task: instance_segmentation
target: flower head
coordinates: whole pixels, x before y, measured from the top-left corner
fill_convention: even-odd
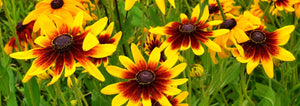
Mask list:
[[[23,25],[23,21],[22,21],[18,23],[16,29],[17,36],[19,40],[20,47],[22,51],[27,51],[28,49],[28,44],[31,44],[31,46],[34,46],[33,41],[33,39],[36,37],[32,35],[33,26],[35,22],[33,21],[25,25]],[[16,39],[13,37],[12,37],[5,46],[4,49],[5,53],[10,54],[11,54],[14,48],[16,51],[20,51],[17,46]]]
[[[274,75],[273,70],[273,62],[272,57],[274,57],[280,60],[285,61],[291,61],[295,60],[295,58],[292,53],[281,47],[279,46],[287,43],[290,37],[290,33],[296,28],[292,25],[286,26],[282,28],[278,29],[273,32],[269,32],[264,30],[264,26],[261,25],[260,27],[254,30],[247,31],[246,34],[249,36],[250,40],[241,44],[245,52],[245,56],[243,56],[237,55],[237,60],[243,63],[247,63],[247,73],[250,74],[255,68],[257,66],[261,63],[266,73],[269,78],[273,78]]]
[[[144,45],[143,46],[144,49],[146,54],[149,55],[150,55],[152,51],[156,48],[160,48],[159,49],[161,52],[160,62],[164,62],[165,61],[167,57],[165,57],[170,55],[166,55],[165,56],[164,51],[162,48],[162,46],[161,46],[164,41],[164,40],[161,36],[161,35],[151,33],[150,31],[149,33],[147,29],[143,29],[147,32],[148,32],[148,34]]]
[[[41,21],[45,20],[44,19],[40,19],[41,14],[43,14],[47,16],[52,20],[56,22],[54,23],[60,25],[64,24],[71,25],[74,19],[78,12],[85,11],[82,9],[84,8],[80,2],[73,0],[44,0],[40,2],[35,6],[35,10],[31,11],[28,15],[24,20],[23,24],[27,24],[32,21],[36,21],[34,25],[33,31],[35,32],[39,30],[41,27],[40,23],[42,23]],[[84,16],[84,20],[92,20],[92,18],[88,13],[84,12],[83,12]]]
[[[186,78],[178,79],[172,79],[181,73],[186,67],[186,63],[182,63],[173,67],[178,59],[179,58],[175,56],[167,60],[159,66],[160,52],[156,47],[152,52],[149,57],[148,63],[144,59],[144,58],[135,44],[131,44],[131,49],[135,63],[127,57],[123,56],[119,56],[120,61],[126,69],[115,66],[107,66],[106,68],[107,72],[114,76],[125,79],[130,80],[126,82],[121,82],[109,85],[102,89],[101,92],[104,94],[119,94],[113,98],[112,102],[112,106],[122,105],[123,104],[130,99],[127,105],[131,106],[132,105],[137,105],[142,98],[142,104],[147,106],[151,105],[151,98],[157,101],[164,106],[171,106],[171,104],[167,98],[164,94],[171,95],[176,95],[182,91],[173,86],[184,84],[187,80]]]
[[[23,82],[26,82],[31,79],[32,76],[38,75],[46,71],[51,66],[53,73],[54,71],[53,77],[51,81],[48,85],[55,83],[60,77],[62,73],[63,69],[65,69],[65,77],[71,76],[75,71],[75,61],[79,62],[90,74],[99,80],[103,81],[105,80],[103,76],[96,66],[87,58],[87,56],[100,58],[105,57],[112,54],[116,50],[116,46],[111,44],[106,44],[104,45],[100,44],[94,45],[88,49],[84,48],[84,41],[86,36],[93,36],[93,34],[98,34],[104,29],[100,27],[103,23],[100,24],[97,22],[85,31],[79,34],[79,29],[81,29],[83,18],[83,14],[81,11],[75,18],[73,25],[71,26],[64,24],[62,26],[56,27],[52,20],[45,15],[41,15],[41,19],[43,19],[40,24],[42,33],[46,36],[40,36],[36,38],[35,43],[41,47],[31,49],[31,50],[23,52],[19,52],[10,54],[11,57],[18,59],[26,59],[37,58],[33,62],[30,68],[24,77]],[[106,20],[107,23],[107,18],[103,18],[102,20]]]
[[[207,5],[204,9],[204,12],[202,16],[198,22],[198,18],[200,13],[200,8],[198,4],[193,10],[192,15],[190,21],[185,14],[181,14],[181,22],[171,22],[164,27],[158,27],[150,29],[150,32],[156,34],[167,35],[169,36],[165,42],[165,46],[164,44],[163,47],[167,47],[166,50],[167,53],[171,53],[180,49],[181,50],[185,50],[191,47],[195,55],[201,55],[204,53],[204,49],[199,42],[199,41],[203,43],[211,49],[215,51],[220,52],[221,50],[220,46],[215,43],[208,38],[209,37],[215,37],[229,32],[229,30],[227,29],[222,29],[211,31],[204,31],[204,29],[208,27],[213,25],[217,25],[222,23],[222,21],[218,20],[216,21],[206,22],[209,16],[209,11]]]

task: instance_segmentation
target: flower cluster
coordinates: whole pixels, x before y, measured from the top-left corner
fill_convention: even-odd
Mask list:
[[[246,71],[249,75],[260,63],[269,78],[273,78],[274,74],[273,57],[283,61],[294,61],[295,58],[292,53],[280,46],[284,45],[289,41],[290,35],[295,29],[295,25],[286,25],[273,31],[267,30],[266,23],[269,20],[262,20],[265,16],[258,3],[268,3],[271,11],[280,11],[293,12],[300,18],[300,12],[295,10],[300,9],[300,0],[254,0],[252,8],[248,10],[236,5],[235,0],[208,0],[208,4],[204,3],[204,0],[193,8],[189,16],[184,13],[180,13],[180,21],[171,21],[165,25],[161,26],[151,27],[149,29],[141,31],[144,39],[138,39],[137,43],[123,44],[123,50],[129,44],[131,49],[118,56],[119,64],[112,64],[109,60],[116,50],[121,49],[118,42],[125,42],[122,35],[122,31],[116,31],[114,22],[106,17],[99,18],[92,11],[97,9],[98,7],[88,0],[43,0],[36,4],[34,10],[29,13],[23,21],[19,22],[16,28],[17,38],[13,37],[5,44],[4,51],[11,57],[17,59],[23,59],[27,61],[32,61],[31,65],[21,82],[27,82],[36,75],[41,80],[51,78],[51,81],[46,85],[50,86],[59,80],[62,76],[67,77],[68,85],[71,89],[73,85],[70,78],[76,71],[87,72],[92,76],[98,80],[104,82],[106,76],[102,74],[98,67],[104,67],[109,74],[115,77],[121,78],[123,82],[119,82],[105,86],[101,89],[101,93],[108,95],[118,94],[112,100],[112,106],[124,105],[128,100],[127,105],[146,105],[144,106],[159,105],[166,106],[189,105],[185,103],[181,103],[191,92],[183,91],[178,87],[188,81],[188,78],[178,78],[182,72],[190,77],[200,77],[205,74],[204,67],[197,63],[192,67],[187,59],[179,59],[182,51],[192,51],[192,53],[187,55],[202,56],[207,49],[213,63],[218,64],[218,58],[226,58],[231,57],[242,63],[247,63]],[[154,0],[159,8],[158,13],[162,14],[164,19],[166,13],[165,0]],[[126,17],[137,0],[125,0],[125,7]],[[176,8],[175,0],[168,0],[171,7]],[[84,71],[76,69],[78,67],[83,67]],[[190,70],[185,71],[187,66]],[[119,19],[119,24],[123,21]],[[145,55],[141,51],[145,51]],[[133,60],[128,57],[133,57]]]

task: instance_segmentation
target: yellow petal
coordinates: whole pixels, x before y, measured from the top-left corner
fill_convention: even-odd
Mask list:
[[[116,46],[112,44],[99,44],[97,45],[90,50],[86,52],[86,55],[96,58],[101,58],[109,56],[113,54],[116,49]]]
[[[206,23],[210,26],[218,25],[224,22],[221,20],[215,20],[213,21],[208,22]]]
[[[192,16],[191,17],[191,21],[196,22],[198,20],[200,13],[200,7],[198,3],[195,8],[193,8]]]
[[[264,59],[262,57],[261,62],[266,73],[269,78],[273,78],[274,77],[273,66],[273,62],[271,57],[269,55],[268,57]]]
[[[91,60],[85,59],[80,60],[82,59],[78,60],[78,61],[89,73],[90,74],[96,78],[97,79],[101,81],[105,81],[105,79],[101,72],[100,73],[100,69],[99,71],[98,68],[91,62],[89,61]]]
[[[174,66],[176,63],[178,59],[178,55],[175,55],[169,58],[167,58],[167,59],[163,64],[162,62],[161,66],[167,68],[168,69]]]
[[[35,58],[39,56],[38,54],[34,53],[34,49],[32,49],[32,50],[20,52],[18,52],[10,54],[10,57],[18,59],[30,59]]]
[[[291,32],[293,32],[295,28],[295,26],[293,25],[290,25],[283,27],[274,31],[273,33],[275,34],[276,42],[278,42],[278,45],[285,45],[288,41],[290,37]]]
[[[174,95],[176,95],[180,93],[181,91],[181,90],[175,87],[166,87],[166,91],[163,91],[165,94],[173,96]]]
[[[130,99],[126,106],[138,106],[139,104],[139,102],[135,101],[134,101]]]
[[[121,31],[119,32],[112,37],[112,39],[115,39],[114,43],[112,44],[117,45],[118,45],[119,42],[122,36],[122,32]]]
[[[285,61],[294,61],[295,59],[294,55],[292,53],[281,47],[277,47],[279,48],[278,53],[278,54],[273,55],[274,57],[280,60]]]
[[[112,102],[112,106],[120,106],[124,104],[129,98],[124,97],[123,94],[119,94],[113,98]]]
[[[208,19],[209,15],[209,13],[208,6],[206,5],[203,11],[203,13],[199,21],[204,22]]]
[[[55,35],[54,36],[54,32],[57,32],[57,30],[55,26],[55,25],[52,20],[47,17],[49,16],[47,16],[43,14],[41,15],[40,16],[37,21],[39,21],[39,25],[41,26],[41,30],[43,34],[47,35],[47,37],[50,37],[48,38],[53,39]]]
[[[155,69],[156,68],[158,63],[160,59],[161,54],[159,49],[158,48],[154,48],[154,49],[151,53],[148,60],[148,67],[150,68],[151,67]]]
[[[249,59],[249,63],[248,61],[246,68],[247,66],[247,73],[250,74],[251,74],[254,69],[259,65],[259,60],[254,61],[252,58],[250,61]]]
[[[115,94],[120,93],[120,89],[119,91],[118,86],[120,83],[113,83],[115,84],[111,84],[107,86],[102,89],[101,88],[101,93],[108,95],[112,95]]]
[[[181,20],[187,19],[189,18],[185,15],[187,14],[182,13],[180,15]]]
[[[165,27],[155,27],[157,28],[152,28],[148,31],[154,34],[165,35],[166,35],[165,32],[166,28],[165,30]]]
[[[219,45],[209,39],[205,42],[203,42],[208,48],[212,50],[217,52],[221,52],[222,51]]]
[[[124,78],[125,80],[126,76],[126,73],[129,72],[125,69],[115,66],[107,66],[106,68],[107,72],[113,76],[120,78]]]
[[[164,15],[165,13],[165,0],[155,0],[158,7],[161,11]]]
[[[173,0],[168,0],[171,5],[175,8],[175,1]]]
[[[189,93],[186,91],[183,92],[176,96],[173,100],[175,100],[179,103],[180,103],[187,97]]]
[[[111,22],[107,28],[106,30],[106,34],[107,34],[111,35],[113,31],[114,27],[114,22]]]
[[[172,106],[168,99],[163,95],[160,99],[159,97],[157,101],[159,102],[160,105],[161,103],[161,106]]]
[[[119,59],[122,65],[128,69],[132,68],[134,65],[135,67],[135,65],[132,60],[125,56],[119,56]]]
[[[145,60],[143,56],[137,46],[133,43],[131,45],[131,49],[134,60],[137,65],[142,62],[145,62]]]
[[[51,77],[53,77],[51,81],[46,85],[49,86],[53,84],[58,80],[60,79],[62,72],[59,73],[61,74],[55,75],[55,74]]]
[[[171,80],[171,84],[169,85],[181,85],[187,82],[189,80],[186,78],[182,78],[180,79],[173,79]]]
[[[234,30],[237,32],[234,32],[233,36],[234,35],[236,40],[237,40],[238,43],[242,43],[248,41],[249,39],[249,37],[243,32],[245,31],[239,30]]]
[[[125,10],[127,11],[131,9],[134,4],[135,4],[136,0],[125,0]]]
[[[229,30],[227,29],[221,29],[217,30],[213,30],[213,36],[211,37],[216,37],[222,35],[223,35],[229,32]]]
[[[73,28],[81,28],[83,21],[83,11],[79,11],[81,12],[78,12],[74,20],[73,24]]]
[[[192,52],[193,51],[195,55],[202,55],[204,53],[204,49],[201,44],[199,49],[192,48]]]
[[[183,71],[184,71],[185,67],[186,69],[187,64],[186,63],[182,63],[178,65],[177,65],[168,71],[172,74],[170,78],[173,78],[177,76]]]
[[[86,32],[88,29],[92,34],[97,35],[101,32],[102,32],[105,27],[107,23],[108,19],[109,18],[105,17],[100,19],[97,21],[97,22],[90,26],[86,28]]]
[[[152,106],[151,99],[144,99],[143,97],[142,102],[143,106]]]
[[[51,46],[51,42],[50,39],[46,38],[48,37],[42,36],[37,37],[34,41],[34,43],[35,43],[42,47]]]
[[[99,41],[96,36],[90,33],[88,33],[84,39],[83,43],[83,47],[82,47],[84,51],[87,51],[91,49],[100,43],[99,42]]]

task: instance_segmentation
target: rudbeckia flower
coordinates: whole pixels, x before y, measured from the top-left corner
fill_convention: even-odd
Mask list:
[[[69,26],[64,24],[57,28],[51,19],[50,19],[45,15],[41,15],[39,19],[41,23],[40,24],[42,33],[46,36],[39,36],[34,42],[41,47],[35,48],[28,51],[13,53],[9,55],[12,57],[18,59],[29,59],[36,58],[32,63],[30,68],[24,77],[23,82],[27,82],[33,76],[40,74],[44,72],[51,66],[54,73],[51,81],[48,85],[55,83],[60,77],[64,68],[65,71],[65,78],[71,76],[75,71],[75,60],[79,63],[93,76],[97,79],[103,81],[105,80],[103,76],[96,66],[87,58],[88,56],[92,57],[99,58],[105,57],[112,54],[116,50],[116,46],[109,44],[98,44],[88,49],[82,47],[86,36],[95,36],[92,34],[99,34],[104,28],[107,21],[107,17],[101,19],[81,33],[79,33],[82,24],[83,18],[83,14],[81,11],[75,18],[73,25]],[[104,24],[102,23],[104,19]]]
[[[173,98],[173,96],[167,96],[168,99],[172,105],[173,106],[188,106],[188,104],[186,103],[181,103],[188,95],[189,93],[186,91],[183,92]],[[163,106],[158,103],[160,102],[158,102],[153,99],[152,102],[153,105],[151,106]]]
[[[239,56],[237,53],[237,60],[243,63],[247,63],[247,73],[249,74],[261,63],[265,71],[265,72],[269,78],[273,78],[274,75],[273,70],[273,62],[272,57],[274,57],[280,60],[285,61],[291,61],[295,60],[295,58],[292,53],[281,47],[279,46],[284,45],[288,42],[288,41],[290,37],[290,33],[295,29],[295,26],[291,25],[283,27],[274,31],[275,32],[269,32],[264,30],[264,26],[261,25],[260,27],[254,30],[248,31],[245,33],[249,36],[250,40],[241,44],[245,52],[245,56]]]
[[[236,17],[230,14],[226,14],[227,18],[220,26],[220,28],[229,29],[230,31],[229,33],[216,37],[213,41],[221,46],[222,52],[218,52],[218,56],[221,58],[226,58],[230,56],[229,50],[230,52],[233,48],[229,47],[233,45],[238,49],[238,50],[241,55],[244,55],[244,51],[243,48],[237,43],[242,43],[248,41],[249,39],[249,37],[245,34],[245,30],[246,31],[252,30],[258,28],[261,23],[259,18],[255,16],[253,16],[250,12],[246,11],[245,10],[244,14],[238,17]],[[216,52],[212,50],[209,50],[210,54],[211,52],[211,57],[214,63],[217,64],[218,62],[218,61],[215,57]]]
[[[166,25],[166,26],[162,27],[158,27],[150,29],[150,32],[156,34],[167,35],[169,36],[163,45],[163,47],[167,47],[166,50],[167,53],[174,53],[172,52],[179,50],[177,49],[184,50],[185,50],[191,47],[195,55],[201,55],[204,53],[204,49],[199,42],[199,41],[205,44],[208,48],[218,52],[222,52],[220,46],[215,43],[208,38],[209,37],[215,37],[229,32],[229,30],[227,29],[222,29],[210,31],[205,31],[203,30],[210,26],[220,24],[223,22],[220,20],[206,22],[209,16],[209,11],[207,5],[204,9],[204,12],[202,16],[199,21],[197,21],[200,13],[200,9],[199,4],[193,9],[192,15],[190,21],[188,18],[185,14],[181,14],[181,22],[171,22]]]
[[[186,78],[178,79],[172,79],[181,73],[186,68],[186,63],[182,63],[173,67],[178,59],[177,55],[172,58],[170,58],[160,65],[158,67],[160,56],[160,52],[158,48],[155,48],[150,55],[147,63],[143,56],[135,44],[131,44],[131,49],[135,63],[132,60],[125,56],[119,56],[120,61],[126,69],[115,66],[107,66],[106,68],[107,72],[114,76],[121,78],[129,80],[125,82],[121,82],[109,85],[105,87],[101,90],[102,94],[108,94],[106,95],[119,94],[113,98],[112,102],[112,106],[117,106],[122,105],[129,100],[127,105],[130,106],[138,105],[138,104],[142,99],[142,104],[146,106],[151,106],[151,98],[157,101],[163,106],[171,106],[171,104],[167,98],[164,94],[169,95],[173,95],[180,94],[181,90],[173,86],[184,84],[187,80]]]
[[[33,21],[25,25],[21,24],[24,22],[22,21],[18,23],[16,29],[17,37],[18,37],[21,50],[22,51],[27,51],[28,49],[28,44],[31,44],[29,45],[34,46],[33,41],[33,40],[35,37],[35,35],[34,37],[32,33],[33,29],[33,26],[35,22]],[[16,51],[20,51],[17,46],[16,39],[13,37],[12,37],[5,46],[4,49],[5,53],[7,54],[11,54],[14,48]]]
[[[102,35],[101,33],[98,39],[100,44],[112,44],[116,46],[117,46],[121,38],[122,34],[122,32],[121,31],[117,33],[117,34],[112,37],[111,37],[113,30],[114,26],[114,22],[112,22],[107,28],[107,30],[102,32]],[[99,58],[89,57],[89,58],[96,66],[100,66],[103,61],[104,65],[105,67],[109,62],[108,57]]]
[[[159,48],[161,52],[160,62],[164,62],[165,61],[167,57],[165,57],[170,55],[166,55],[165,56],[164,51],[161,46],[164,41],[164,40],[161,36],[161,35],[151,33],[150,31],[149,33],[147,29],[144,30],[147,32],[148,32],[148,34],[143,48],[144,48],[146,54],[148,55],[152,54],[151,53],[154,49],[155,48]]]
[[[35,10],[31,11],[28,15],[24,20],[23,24],[27,24],[32,21],[36,21],[34,25],[33,31],[35,32],[41,28],[40,21],[42,21],[43,20],[38,21],[39,17],[40,19],[41,14],[44,14],[54,21],[57,25],[68,24],[66,25],[71,25],[74,19],[78,12],[83,11],[85,10],[81,10],[84,8],[81,3],[74,0],[44,0],[40,2],[35,6]],[[92,18],[88,13],[84,12],[83,12],[84,16],[84,20],[92,20]],[[64,21],[59,21],[62,20]]]
[[[254,4],[252,5],[251,6],[250,13],[254,15],[255,16],[259,17],[260,19],[262,17],[264,13],[262,9],[260,8],[259,4],[259,0],[254,0]]]
[[[220,3],[222,7],[224,14],[229,13],[235,15],[239,15],[240,13],[239,9],[242,7],[238,6],[234,6],[232,5],[236,2],[233,0],[220,0]],[[215,0],[209,0],[209,14],[215,18],[213,19],[221,19],[222,17],[221,18],[221,14],[217,1]],[[203,3],[204,0],[202,0]]]

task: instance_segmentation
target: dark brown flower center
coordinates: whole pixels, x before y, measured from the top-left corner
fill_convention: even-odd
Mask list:
[[[219,12],[219,8],[216,4],[212,4],[210,5],[209,6],[209,14],[218,13]]]
[[[56,9],[58,9],[62,7],[64,3],[64,1],[62,0],[53,0],[51,3],[51,8]]]
[[[151,83],[153,80],[154,82],[155,77],[154,73],[152,71],[148,70],[143,70],[139,72],[138,73],[136,76],[137,80],[139,83],[139,84],[143,85],[147,85]]]
[[[162,106],[159,102],[155,101],[156,102],[151,105],[153,106]]]
[[[235,27],[236,26],[236,22],[235,19],[228,19],[226,20],[222,23],[220,28],[229,29],[231,29]]]
[[[54,47],[54,49],[59,51],[62,52],[69,50],[69,49],[73,42],[73,40],[71,36],[67,34],[64,34],[57,36],[53,41],[52,43]]]
[[[184,24],[186,25],[182,25],[180,28],[180,31],[183,32],[193,32],[195,30],[195,26],[191,24]]]
[[[26,27],[26,25],[23,25],[23,21],[21,21],[17,24],[16,28],[17,32],[19,32],[23,31]]]
[[[258,43],[263,43],[264,42],[266,38],[264,33],[260,31],[254,31],[250,34],[250,38],[253,42]]]

